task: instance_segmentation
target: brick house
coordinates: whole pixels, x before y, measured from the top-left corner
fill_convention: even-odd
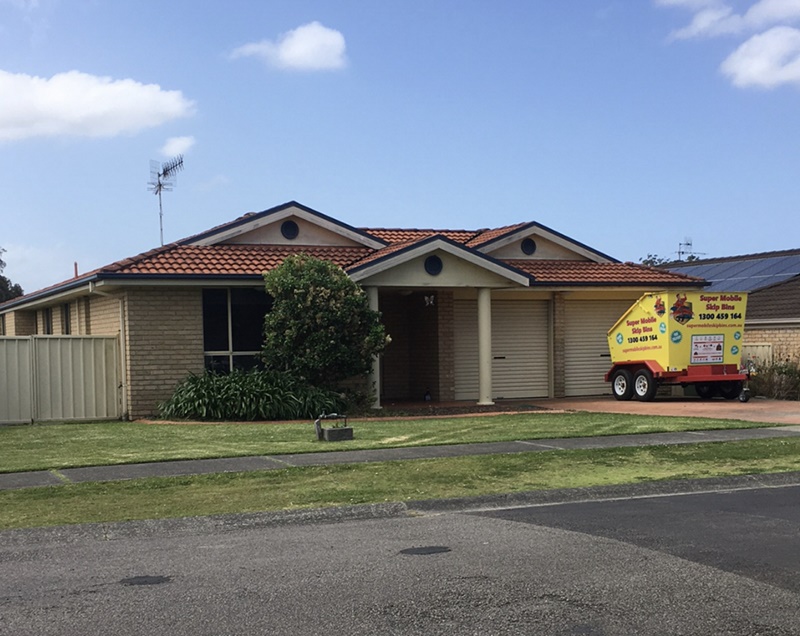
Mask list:
[[[671,263],[661,266],[670,271],[703,278],[709,282],[708,291],[748,291],[748,300],[743,347],[744,355],[754,361],[768,364],[774,360],[800,360],[800,249],[778,251],[698,260],[681,263]]]
[[[262,276],[289,255],[303,252],[336,263],[367,291],[372,307],[380,310],[392,341],[371,374],[379,401],[420,401],[428,391],[435,401],[470,400],[485,404],[502,398],[538,398],[609,393],[602,377],[609,364],[605,332],[641,293],[658,289],[703,287],[703,279],[620,261],[535,222],[481,230],[358,229],[293,201],[258,213],[250,213],[207,231],[99,269],[0,305],[0,335],[62,334],[118,336],[121,344],[122,412],[131,418],[149,417],[185,376],[211,369],[249,368],[257,363],[264,314],[269,308],[269,299],[263,291]]]

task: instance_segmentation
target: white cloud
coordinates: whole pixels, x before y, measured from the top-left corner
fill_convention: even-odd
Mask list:
[[[674,32],[671,36],[676,39],[687,39],[697,37],[710,37],[758,31],[771,26],[800,22],[800,0],[759,0],[753,4],[742,14],[735,13],[729,3],[721,0],[657,0],[657,5],[685,8],[695,13],[689,25]]]
[[[196,144],[196,139],[192,136],[184,136],[180,137],[172,137],[167,140],[162,148],[161,147],[160,153],[166,157],[169,157],[185,153]]]
[[[800,0],[757,0],[741,13],[735,13],[729,1],[719,0],[655,0],[656,5],[688,9],[694,13],[689,25],[672,33],[670,39],[688,39],[701,37],[736,36],[749,37],[720,65],[720,70],[735,86],[743,88],[750,87],[772,88],[786,84],[800,84],[800,31],[792,25],[800,24]]]
[[[185,98],[180,91],[166,91],[156,84],[143,84],[130,79],[115,80],[74,71],[57,74],[49,78],[10,73],[0,70],[0,141],[42,137],[76,136],[81,137],[108,137],[134,133],[194,113],[195,103]]]
[[[315,21],[283,34],[276,41],[264,40],[243,45],[232,52],[231,58],[248,57],[257,57],[272,67],[285,70],[315,71],[322,70],[334,70],[344,68],[347,63],[345,52],[346,48],[344,36],[338,31],[326,27]]]
[[[763,33],[755,35],[745,42],[724,61],[720,68],[723,74],[730,78],[733,84],[738,87],[749,87],[772,88],[786,84],[794,84],[800,86],[800,30],[783,26],[773,28]]]

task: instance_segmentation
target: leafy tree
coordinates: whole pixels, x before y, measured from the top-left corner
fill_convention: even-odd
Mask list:
[[[6,251],[2,248],[0,248],[0,303],[23,295],[23,290],[19,284],[14,284],[6,277],[2,275],[6,264],[2,259],[2,254]]]
[[[665,257],[661,257],[655,254],[648,253],[646,257],[639,259],[639,262],[644,265],[655,267],[670,262],[670,259]]]
[[[639,262],[644,265],[655,267],[673,262],[691,262],[701,260],[696,254],[689,254],[683,259],[679,259],[676,261],[666,257],[661,257],[655,254],[648,253],[646,257],[639,259]]]
[[[302,254],[288,257],[278,268],[264,275],[266,291],[273,299],[272,309],[265,318],[265,339],[262,355],[268,369],[286,372],[317,387],[331,388],[344,379],[355,376],[366,376],[371,370],[373,356],[380,354],[385,348],[387,337],[378,312],[370,309],[366,293],[339,268],[331,262]]]

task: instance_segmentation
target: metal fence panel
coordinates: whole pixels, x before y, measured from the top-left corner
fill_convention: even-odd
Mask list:
[[[30,338],[0,337],[0,423],[24,423],[33,421],[32,341]]]
[[[119,418],[119,366],[117,340],[113,338],[99,337],[41,337],[34,340],[35,364],[36,416],[39,421],[54,420],[114,419]]]
[[[742,348],[742,361],[746,364],[752,363],[758,368],[762,369],[771,366],[773,362],[773,355],[772,344],[767,343],[763,344],[744,344]]]
[[[121,415],[120,365],[118,339],[109,337],[75,336],[33,336],[26,338],[0,338],[0,423],[63,420],[116,419]]]

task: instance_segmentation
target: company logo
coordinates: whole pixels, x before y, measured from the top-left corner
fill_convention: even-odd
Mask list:
[[[739,340],[740,340],[742,336],[740,332],[738,331],[737,330],[734,334],[734,339],[738,341]]]
[[[659,329],[660,333],[665,334],[667,330],[667,326],[666,323],[662,322],[659,325]]]
[[[681,342],[682,338],[682,335],[680,331],[676,330],[672,332],[671,337],[671,341],[676,344]]]
[[[616,340],[617,344],[621,345],[622,344],[624,339],[622,334],[620,333],[618,333],[616,337]]]
[[[739,351],[739,347],[735,345],[731,347],[731,354],[734,355],[738,355]]]
[[[676,294],[676,299],[674,303],[670,308],[670,314],[674,320],[682,325],[684,325],[692,319],[694,315],[691,302],[687,301],[687,294]]]

